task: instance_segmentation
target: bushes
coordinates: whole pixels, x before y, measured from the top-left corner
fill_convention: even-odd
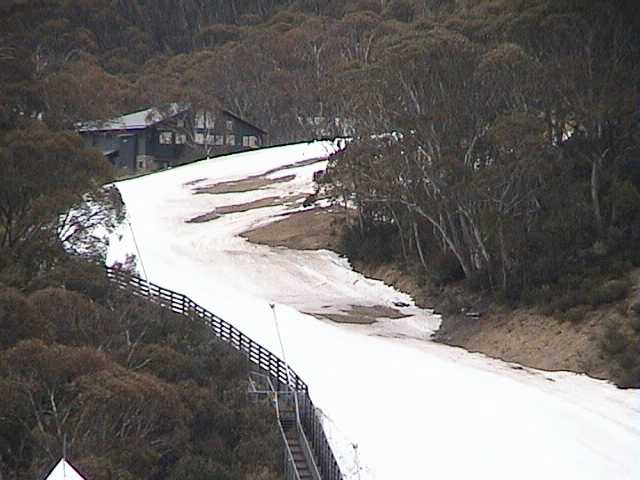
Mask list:
[[[586,272],[584,276],[570,274],[566,275],[555,285],[545,285],[536,289],[526,290],[522,297],[523,303],[530,306],[539,305],[542,312],[546,315],[560,314],[563,318],[574,323],[579,322],[590,307],[597,307],[621,301],[626,297],[633,283],[627,278],[622,278],[603,280],[604,275]]]
[[[618,279],[616,280],[611,280],[600,286],[591,292],[590,299],[590,304],[595,307],[605,304],[616,302],[626,297],[631,285],[630,281],[626,279]]]
[[[624,352],[627,346],[627,339],[620,329],[618,325],[610,322],[606,327],[602,339],[601,337],[600,345],[603,351],[609,355],[614,356]]]
[[[350,260],[363,260],[374,263],[381,263],[390,261],[394,256],[395,251],[394,246],[396,243],[396,230],[394,226],[380,222],[366,222],[362,230],[356,226],[349,226],[345,228],[342,239],[342,250]]]
[[[602,351],[607,357],[610,363],[609,367],[612,377],[617,385],[624,388],[640,388],[640,336],[637,330],[628,325],[626,318],[622,317],[616,321],[611,319],[606,326],[603,335],[600,341],[600,347]]]
[[[461,280],[465,278],[464,273],[457,259],[453,254],[438,254],[429,265],[429,274],[435,285],[441,285]]]
[[[585,306],[576,306],[570,308],[564,312],[564,315],[562,315],[562,319],[569,322],[573,324],[577,324],[582,322],[585,318],[588,312],[588,308]]]
[[[11,288],[0,289],[0,351],[4,348],[8,348],[14,345],[21,340],[32,338],[36,338],[47,339],[52,335],[53,327],[49,322],[46,317],[41,315],[28,299],[21,293],[18,290]]]
[[[29,284],[29,296],[9,287],[0,290],[0,461],[0,478],[8,474],[6,465],[19,477],[36,478],[50,460],[45,451],[60,451],[66,435],[68,454],[90,478],[153,478],[163,480],[187,472],[195,478],[202,474],[209,478],[253,478],[250,472],[259,472],[261,478],[270,480],[278,477],[278,431],[273,412],[264,406],[249,403],[246,397],[247,361],[240,353],[219,342],[203,324],[170,312],[109,286],[104,279],[104,270],[90,267],[81,275],[69,278],[61,272],[76,272],[79,264],[68,270],[63,269]],[[48,421],[40,434],[35,418],[55,418],[50,397],[53,393],[57,412],[69,416],[61,428]],[[12,450],[11,445],[23,445],[20,450]],[[73,291],[62,287],[74,285]]]

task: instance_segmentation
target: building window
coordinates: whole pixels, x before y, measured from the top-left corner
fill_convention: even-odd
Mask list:
[[[164,131],[159,133],[159,143],[165,145],[171,144],[173,143],[172,132],[171,132]]]
[[[177,127],[182,128],[185,126],[185,122],[183,118],[178,118],[177,121]]]
[[[209,129],[213,129],[215,126],[215,115],[209,112],[206,115],[206,127]]]
[[[204,134],[200,133],[196,133],[194,139],[195,143],[200,145],[204,144]]]
[[[186,144],[187,142],[187,138],[186,134],[176,134],[175,137],[175,143],[178,144]]]
[[[199,128],[204,128],[205,123],[204,112],[197,112],[196,115],[196,127]]]
[[[215,145],[220,145],[218,146],[224,145],[224,136],[222,135],[215,135]]]
[[[216,136],[211,134],[208,134],[206,138],[207,138],[207,144],[210,145],[214,145],[216,140]]]
[[[226,145],[233,146],[237,143],[236,142],[235,135],[227,135],[226,138]]]
[[[233,130],[233,121],[231,120],[226,120],[225,125],[227,130]]]
[[[255,136],[243,136],[242,138],[242,142],[244,147],[256,147],[257,145],[257,137]]]

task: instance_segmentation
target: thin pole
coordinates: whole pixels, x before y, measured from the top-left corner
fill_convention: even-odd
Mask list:
[[[279,326],[275,306],[274,302],[269,304],[272,311],[275,326],[281,350],[282,358],[286,366],[287,375],[287,379],[289,387],[293,389],[295,404],[297,422],[300,424],[299,407],[296,388],[292,386],[293,384],[291,377],[290,367],[289,366],[286,359],[285,351],[283,342]]]
[[[140,261],[141,268],[148,287],[148,296],[151,296],[151,287],[148,275],[147,274],[142,257],[131,222],[127,218],[127,223],[129,227],[137,254]]]

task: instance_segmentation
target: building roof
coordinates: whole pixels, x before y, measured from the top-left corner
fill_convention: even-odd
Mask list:
[[[161,109],[154,107],[124,115],[119,117],[108,120],[83,122],[76,125],[77,131],[81,133],[86,132],[124,131],[137,130],[142,130],[156,124],[189,110],[190,106],[186,104],[172,103],[165,108]],[[267,134],[267,132],[230,111],[223,109],[223,113],[255,129],[264,134]]]
[[[61,458],[60,460],[44,479],[45,480],[86,480],[65,458]]]
[[[249,126],[257,130],[266,135],[269,133],[262,129],[242,118],[230,111],[225,109],[223,112],[224,113]]]
[[[77,126],[79,132],[104,131],[138,130],[143,129],[156,124],[185,111],[190,107],[176,103],[170,103],[166,109],[150,108],[121,116],[113,119],[102,121],[93,121],[81,123]]]

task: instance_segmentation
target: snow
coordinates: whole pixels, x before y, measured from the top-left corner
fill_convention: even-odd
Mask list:
[[[61,458],[57,465],[53,469],[50,473],[45,480],[85,480],[74,468],[72,465],[63,458]]]
[[[281,352],[269,303],[274,302],[288,362],[309,386],[312,399],[325,415],[325,426],[345,476],[351,479],[419,479],[426,478],[467,479],[640,479],[640,396],[638,390],[621,390],[608,383],[568,372],[549,373],[525,368],[432,342],[429,338],[441,320],[430,311],[417,308],[411,298],[377,281],[367,279],[352,271],[348,261],[329,251],[299,251],[255,245],[238,236],[245,230],[272,221],[292,208],[281,205],[225,215],[204,224],[184,222],[224,205],[238,204],[277,195],[290,197],[313,191],[311,176],[337,146],[327,141],[253,151],[209,160],[118,183],[127,208],[131,227],[125,225],[110,248],[108,264],[123,259],[127,253],[137,253],[151,282],[184,293],[277,354]],[[295,173],[295,179],[254,191],[228,194],[194,194],[195,187],[262,174],[271,169],[314,158],[319,162],[268,174],[271,179]],[[393,307],[395,301],[407,303],[403,319],[381,319],[373,325],[337,325],[306,313],[340,313],[353,305]],[[138,253],[130,235],[135,232]]]

